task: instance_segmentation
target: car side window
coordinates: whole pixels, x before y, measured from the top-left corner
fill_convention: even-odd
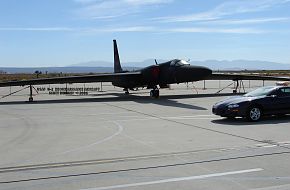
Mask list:
[[[269,96],[274,95],[279,96],[279,88],[278,90],[276,89],[272,91],[267,95]]]
[[[290,88],[281,88],[279,91],[281,92],[279,93],[281,97],[282,95],[282,97],[289,96],[290,98]]]

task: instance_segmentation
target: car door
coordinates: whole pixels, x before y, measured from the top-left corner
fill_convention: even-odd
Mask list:
[[[279,89],[277,95],[276,100],[274,100],[274,101],[276,105],[275,108],[276,106],[276,111],[279,113],[290,113],[290,87],[284,87]]]

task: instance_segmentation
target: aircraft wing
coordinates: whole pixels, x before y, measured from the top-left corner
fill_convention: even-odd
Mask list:
[[[217,73],[213,73],[207,77],[206,80],[231,80],[235,81],[240,80],[260,80],[277,81],[290,81],[290,78],[288,77],[282,77],[268,76],[252,75],[234,74],[227,74]]]
[[[102,82],[112,82],[116,80],[126,80],[130,81],[131,80],[135,80],[141,76],[141,72],[126,72],[124,73],[116,73],[100,74],[92,75],[74,76],[62,77],[46,78],[42,78],[26,80],[12,81],[0,82],[0,87],[13,86],[19,86],[34,85],[53,84],[74,83],[81,83]]]

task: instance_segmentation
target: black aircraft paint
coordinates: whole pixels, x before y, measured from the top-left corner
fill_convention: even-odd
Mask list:
[[[164,63],[152,65],[135,72],[139,72],[139,75],[128,75],[128,78],[116,78],[116,80],[113,80],[112,83],[115,86],[123,88],[128,94],[128,89],[133,89],[139,87],[146,87],[153,90],[151,95],[158,98],[158,86],[162,87],[168,85],[168,84],[189,82],[202,80],[212,74],[211,70],[205,67],[199,66],[192,66],[184,60],[175,59]],[[115,73],[122,73],[116,40],[114,40],[114,67]],[[131,72],[122,72],[128,74]]]
[[[0,82],[0,87],[13,86],[30,86],[30,96],[29,101],[33,101],[32,92],[33,85],[53,84],[74,83],[108,82],[112,82],[113,86],[122,87],[127,95],[129,90],[140,87],[144,87],[151,89],[150,96],[155,97],[159,97],[159,87],[165,87],[171,84],[197,81],[202,80],[231,80],[235,81],[242,80],[262,80],[285,81],[289,81],[289,78],[273,77],[267,76],[267,77],[251,75],[218,74],[212,73],[211,69],[201,66],[191,66],[188,62],[179,59],[175,59],[164,63],[156,64],[149,66],[137,71],[123,71],[120,62],[119,54],[116,40],[113,40],[114,58],[114,73],[98,74],[93,75],[73,76],[65,77],[45,78],[26,80],[14,81]]]

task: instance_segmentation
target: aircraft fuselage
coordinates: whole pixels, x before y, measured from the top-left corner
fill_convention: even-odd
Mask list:
[[[130,78],[129,75],[127,79],[121,80],[117,80],[112,82],[114,86],[122,87],[123,88],[132,89],[137,87],[141,87],[154,88],[158,85],[163,86],[170,84],[197,81],[204,79],[213,72],[208,68],[200,66],[191,66],[186,62],[182,60],[175,59],[161,64],[152,65],[140,70],[142,76],[138,78]]]

